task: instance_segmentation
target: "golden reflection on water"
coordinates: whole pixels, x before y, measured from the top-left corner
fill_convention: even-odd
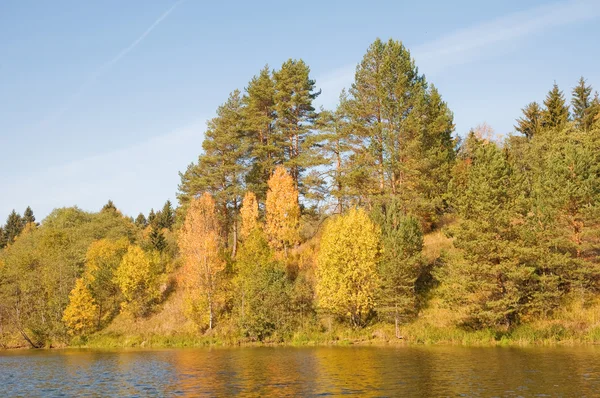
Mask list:
[[[117,396],[302,396],[354,394],[364,396],[526,396],[545,394],[551,396],[596,396],[600,391],[600,351],[597,347],[507,348],[421,347],[337,347],[303,348],[262,347],[258,348],[99,351],[73,350],[0,352],[0,384],[3,388],[3,395],[40,396],[66,395]]]

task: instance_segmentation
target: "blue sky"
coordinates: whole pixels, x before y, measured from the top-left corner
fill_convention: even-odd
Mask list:
[[[441,1],[419,2],[393,1],[303,1],[297,5],[290,2],[208,2],[197,0],[114,0],[92,1],[68,0],[4,0],[0,2],[0,174],[0,222],[14,208],[21,212],[30,204],[39,220],[56,207],[76,205],[86,210],[98,210],[110,197],[126,215],[161,207],[166,199],[174,201],[180,172],[200,154],[205,123],[233,89],[242,88],[266,63],[275,68],[288,58],[304,58],[323,93],[317,104],[332,108],[342,88],[351,84],[354,68],[375,37],[400,39],[411,51],[421,71],[437,86],[455,115],[456,133],[463,135],[471,128],[486,121],[498,133],[510,133],[523,105],[534,100],[541,101],[555,80],[567,94],[583,74],[594,87],[600,89],[600,58],[597,41],[600,36],[600,0],[544,1]]]

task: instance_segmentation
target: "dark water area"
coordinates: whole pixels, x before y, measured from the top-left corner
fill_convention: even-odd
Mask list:
[[[29,397],[44,396],[325,396],[351,395],[370,396],[408,396],[423,397],[446,396],[502,397],[561,396],[567,397],[600,396],[600,347],[509,348],[419,347],[344,347],[286,348],[278,347],[107,351],[91,350],[29,350],[0,352],[0,395]]]

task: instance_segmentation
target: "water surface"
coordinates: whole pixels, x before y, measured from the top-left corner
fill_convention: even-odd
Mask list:
[[[255,348],[103,351],[87,350],[32,350],[0,352],[0,395],[5,396],[194,396],[335,396],[345,394],[355,394],[363,396],[515,396],[600,396],[600,349],[596,347],[512,348],[416,347],[332,347],[304,348],[261,347]]]

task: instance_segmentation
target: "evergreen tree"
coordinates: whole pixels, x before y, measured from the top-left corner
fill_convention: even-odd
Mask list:
[[[31,207],[28,206],[25,211],[23,215],[23,221],[24,225],[32,224],[36,224],[35,223],[36,220],[32,210]]]
[[[536,256],[535,239],[527,235],[523,228],[525,215],[520,212],[516,193],[521,189],[515,182],[514,171],[500,148],[493,142],[478,139],[471,132],[465,144],[469,149],[463,159],[457,164],[451,185],[451,202],[462,221],[450,230],[455,238],[454,244],[461,252],[462,256],[451,261],[446,268],[440,269],[438,279],[443,281],[441,292],[449,306],[463,308],[467,311],[462,321],[468,327],[510,327],[518,323],[523,313],[530,305],[529,301],[535,291],[536,265],[533,260]]]
[[[397,199],[393,198],[379,205],[373,213],[373,219],[381,228],[382,232],[381,239],[383,251],[379,265],[379,274],[382,284],[382,289],[377,308],[384,315],[392,313],[396,328],[396,336],[399,337],[399,321],[415,315],[417,310],[417,288],[416,283],[423,271],[424,262],[421,256],[423,245],[423,235],[419,222],[416,218],[405,216]]]
[[[148,226],[148,222],[146,218],[143,213],[139,213],[134,222],[136,226],[137,226],[142,229],[146,228]]]
[[[5,237],[7,244],[12,244],[18,236],[19,236],[23,229],[23,221],[21,215],[14,210],[9,214],[4,229]]]
[[[534,135],[538,134],[542,126],[542,110],[537,102],[532,102],[522,109],[523,116],[517,120],[518,125],[514,128],[519,132],[529,139],[531,139]]]
[[[153,209],[151,209],[149,213],[147,221],[148,221],[148,225],[154,225],[154,224],[156,221],[156,215]]]
[[[563,92],[559,89],[558,85],[554,83],[552,90],[548,93],[544,102],[545,108],[542,112],[542,121],[544,129],[562,129],[569,120],[569,109],[564,97]]]
[[[5,248],[8,242],[7,237],[5,233],[3,228],[0,225],[0,249]]]
[[[149,235],[150,243],[151,247],[155,250],[159,252],[163,252],[166,248],[167,247],[167,243],[165,237],[163,233],[159,228],[153,227]]]
[[[243,101],[244,105],[243,112],[244,125],[249,143],[249,155],[252,165],[246,177],[246,181],[249,188],[256,193],[259,199],[264,200],[266,196],[267,186],[267,181],[277,165],[283,163],[283,148],[281,136],[275,133],[275,85],[269,67],[265,66],[258,75],[253,77],[249,83]]]
[[[423,75],[419,73],[409,52],[401,43],[391,40],[385,43],[377,39],[369,48],[357,68],[354,82],[349,92],[350,96],[344,107],[356,142],[350,161],[352,172],[348,177],[355,193],[365,202],[370,203],[374,196],[388,193],[400,196],[406,212],[417,214],[424,223],[434,221],[434,216],[443,206],[442,196],[446,190],[454,157],[454,142],[451,135],[454,127],[452,115],[434,87],[429,88]]]
[[[314,134],[311,128],[317,115],[313,106],[313,100],[321,93],[315,91],[315,81],[310,78],[310,68],[301,60],[289,60],[283,63],[281,69],[273,74],[275,91],[274,95],[276,118],[276,130],[283,147],[284,160],[283,165],[288,169],[297,190],[302,187],[303,173],[310,167],[318,165],[319,161],[315,154],[314,147],[315,141]]]
[[[587,85],[585,79],[581,77],[577,86],[573,89],[572,94],[573,118],[577,126],[587,132],[591,127],[593,119],[590,115],[593,100],[591,95],[592,93],[592,87]]]
[[[170,201],[167,200],[162,209],[158,218],[157,223],[157,227],[160,229],[167,229],[171,230],[174,224],[175,220],[175,212]]]
[[[117,210],[117,209],[112,200],[109,200],[103,207],[101,211],[105,212],[110,211],[112,211],[116,212]]]
[[[235,257],[238,237],[238,215],[244,188],[243,183],[246,170],[245,160],[247,153],[247,143],[244,137],[244,127],[242,111],[242,101],[240,92],[237,90],[231,93],[227,102],[218,108],[216,117],[209,121],[203,144],[204,153],[200,157],[198,163],[190,165],[185,173],[181,174],[180,192],[178,196],[181,204],[187,206],[191,199],[200,195],[204,192],[209,192],[215,199],[223,227],[224,241],[228,242],[227,235],[232,232],[232,256]]]

